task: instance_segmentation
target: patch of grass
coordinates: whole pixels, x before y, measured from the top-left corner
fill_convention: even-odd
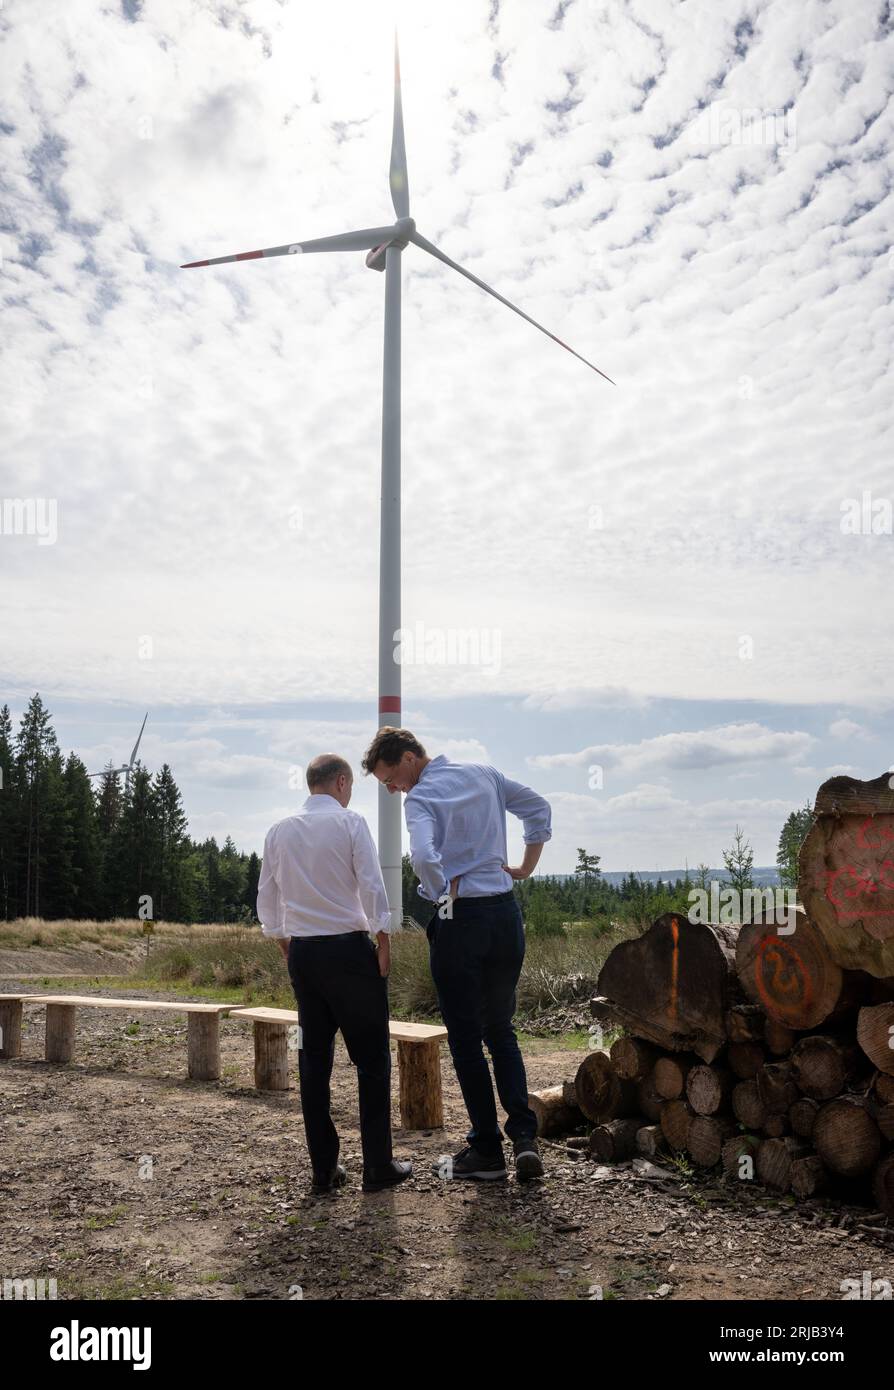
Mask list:
[[[201,1284],[213,1284],[220,1281],[222,1276],[219,1273],[211,1272],[199,1274],[197,1282]]]
[[[116,1225],[127,1212],[127,1206],[116,1206],[103,1215],[96,1215],[85,1218],[85,1229],[92,1230],[106,1229]]]
[[[528,1300],[531,1296],[532,1290],[543,1284],[549,1277],[546,1271],[535,1269],[524,1268],[515,1272],[512,1278],[499,1283],[492,1297],[499,1301]]]

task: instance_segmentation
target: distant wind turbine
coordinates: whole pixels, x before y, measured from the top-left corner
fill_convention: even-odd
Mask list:
[[[401,668],[394,658],[394,646],[401,624],[400,556],[401,296],[400,254],[410,242],[471,281],[610,382],[612,378],[422,236],[409,214],[409,190],[402,109],[398,47],[395,34],[393,127],[389,179],[396,221],[391,225],[345,232],[321,238],[191,262],[180,268],[197,268],[278,256],[328,252],[368,251],[365,261],[368,268],[385,272],[385,298],[380,539],[378,723],[401,724]],[[401,913],[401,799],[379,784],[378,827],[379,856],[391,908],[399,921]]]
[[[139,746],[148,717],[148,711],[145,716],[128,764],[117,768],[109,766],[101,772],[88,773],[89,777],[101,777],[111,773],[117,776],[122,773],[125,775],[125,793],[129,790],[130,777],[134,767]]]

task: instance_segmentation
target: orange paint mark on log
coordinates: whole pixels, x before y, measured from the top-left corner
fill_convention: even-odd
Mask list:
[[[755,960],[755,985],[762,1002],[784,1012],[799,1014],[803,1008],[812,1008],[814,1000],[812,979],[793,943],[771,936],[763,936],[759,942]]]
[[[676,1020],[678,1012],[679,947],[679,926],[677,918],[673,917],[671,922],[672,950],[670,995],[668,1007],[668,1015],[672,1020]]]

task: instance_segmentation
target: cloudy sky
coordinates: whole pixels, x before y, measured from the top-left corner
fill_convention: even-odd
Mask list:
[[[411,210],[422,233],[609,373],[613,387],[457,275],[411,246],[404,256],[404,717],[434,751],[498,764],[554,801],[555,837],[543,871],[568,871],[581,844],[614,869],[716,863],[740,823],[762,864],[773,861],[780,822],[835,770],[873,777],[892,764],[891,585],[892,17],[887,2],[456,0],[451,5],[399,7]],[[4,307],[0,693],[18,714],[35,688],[46,698],[62,743],[96,767],[127,754],[147,708],[146,764],[172,763],[196,834],[231,832],[243,848],[260,848],[266,826],[301,799],[295,772],[324,747],[358,758],[376,724],[377,569],[383,278],[364,269],[363,255],[293,257],[185,272],[181,262],[389,222],[391,5],[342,0],[315,7],[292,0],[5,0],[0,233]],[[373,788],[361,778],[354,803],[375,821]]]

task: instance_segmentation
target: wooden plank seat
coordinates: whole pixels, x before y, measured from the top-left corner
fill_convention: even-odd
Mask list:
[[[21,1009],[23,1004],[45,1005],[46,1012],[45,1060],[56,1063],[69,1063],[74,1055],[76,1013],[78,1008],[88,1007],[135,1012],[145,1011],[186,1014],[188,1019],[188,1074],[191,1079],[206,1081],[218,1080],[220,1075],[219,1020],[232,1010],[229,1004],[133,999],[117,999],[98,996],[26,994],[18,996],[0,996],[0,1024],[3,1046],[0,1050],[0,1058],[11,1058],[21,1056]],[[15,1050],[7,1050],[7,1040]]]
[[[440,1056],[440,1041],[448,1036],[444,1026],[389,1021],[390,1037],[397,1042],[401,1125],[406,1129],[429,1129],[444,1127]],[[288,1055],[290,1034],[299,1024],[298,1011],[265,1007],[233,1008],[229,1016],[253,1022],[255,1057],[255,1085],[260,1090],[280,1091],[288,1089],[289,1081]],[[293,1032],[294,1046],[300,1046],[299,1035]]]

